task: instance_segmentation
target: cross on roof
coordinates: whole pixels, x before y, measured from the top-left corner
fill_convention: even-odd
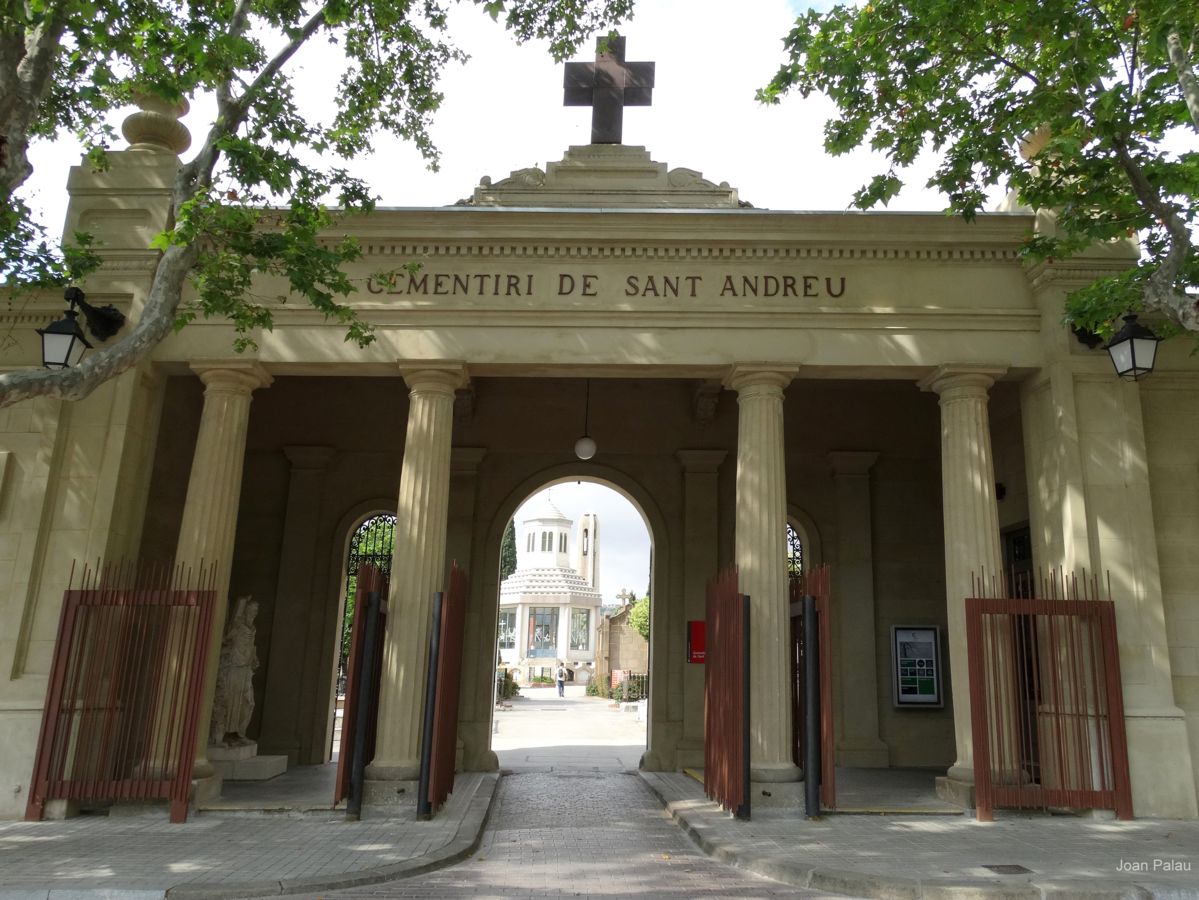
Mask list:
[[[651,106],[654,82],[655,62],[625,62],[625,38],[617,36],[597,39],[596,61],[586,63],[572,62],[565,65],[564,89],[566,106],[593,106],[592,144],[620,144],[622,140],[623,106]]]

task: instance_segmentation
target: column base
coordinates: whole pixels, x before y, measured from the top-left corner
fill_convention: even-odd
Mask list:
[[[679,771],[688,768],[702,769],[705,761],[704,748],[702,740],[682,739],[676,747],[676,755],[675,768]]]
[[[194,809],[200,805],[220,798],[223,782],[221,776],[211,771],[211,766],[207,766],[211,774],[201,777],[192,776],[191,806]]]
[[[954,769],[950,769],[950,774],[946,776],[940,776],[935,779],[935,789],[937,797],[947,802],[967,810],[976,808],[975,789],[972,774],[970,780],[963,780],[953,775]]]
[[[368,778],[363,785],[363,807],[378,810],[385,810],[416,805],[419,783],[415,780],[372,780]]]
[[[368,764],[365,769],[365,776],[367,780],[380,781],[417,781],[420,776],[420,760],[414,761],[392,762],[373,762]]]
[[[796,808],[805,806],[805,784],[799,781],[783,782],[767,782],[751,781],[750,792],[751,815],[753,810],[760,807],[775,808]]]
[[[776,763],[756,764],[751,763],[750,770],[750,782],[760,782],[770,784],[775,784],[791,782],[798,782],[802,776],[802,770],[798,767],[791,763]]]
[[[1184,714],[1177,707],[1157,710],[1135,709],[1125,711],[1125,720],[1134,816],[1176,819],[1194,819],[1199,817],[1194,770],[1192,766],[1190,746]]]

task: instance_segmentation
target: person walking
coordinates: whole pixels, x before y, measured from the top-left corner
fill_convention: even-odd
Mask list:
[[[558,696],[560,697],[564,697],[564,691],[566,676],[566,671],[564,665],[559,661],[555,674]]]

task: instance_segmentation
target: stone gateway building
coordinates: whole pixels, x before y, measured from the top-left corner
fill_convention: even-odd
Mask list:
[[[1014,208],[966,223],[940,214],[790,212],[745,207],[732,187],[656,161],[641,147],[599,143],[569,149],[561,161],[478,185],[468,203],[447,208],[385,209],[339,226],[362,243],[354,308],[377,328],[378,341],[362,350],[344,342],[342,328],[283,296],[284,285],[264,275],[256,294],[280,300],[255,352],[237,356],[228,324],[199,320],[158,346],[151,361],[76,403],[41,399],[0,410],[0,816],[20,817],[26,801],[59,618],[73,560],[217,561],[221,624],[228,598],[249,594],[259,605],[252,740],[297,766],[329,757],[347,540],[364,520],[383,513],[397,516],[376,752],[366,777],[401,781],[417,775],[430,603],[455,559],[472,575],[458,728],[465,771],[497,768],[490,744],[502,534],[517,507],[539,489],[567,479],[603,482],[630,499],[647,521],[653,547],[648,745],[641,766],[659,771],[703,764],[704,665],[687,662],[687,622],[705,618],[705,584],[719,567],[735,563],[751,606],[751,772],[755,782],[794,783],[786,529],[794,529],[806,564],[829,563],[832,575],[832,660],[836,759],[841,766],[924,767],[946,775],[945,792],[967,799],[974,770],[964,608],[973,572],[1000,572],[1006,555],[1047,571],[1103,573],[1114,599],[1133,804],[1137,815],[1196,818],[1199,744],[1199,366],[1184,340],[1163,344],[1155,374],[1137,383],[1118,380],[1104,351],[1085,347],[1060,322],[1068,290],[1133,262],[1132,248],[1111,248],[1029,268],[1020,259],[1021,242],[1052,217]],[[183,128],[169,117],[139,113],[136,145],[110,154],[109,170],[72,169],[67,227],[96,233],[104,265],[82,285],[89,299],[137,316],[159,257],[149,242],[164,226]],[[893,628],[939,630],[944,702],[920,707],[896,703]],[[61,314],[57,294],[2,311],[16,346],[3,360],[10,368],[39,365],[37,329]],[[581,462],[573,451],[587,382],[595,457]],[[201,736],[197,751],[198,791],[219,791]],[[376,275],[413,261],[420,270],[389,281]]]

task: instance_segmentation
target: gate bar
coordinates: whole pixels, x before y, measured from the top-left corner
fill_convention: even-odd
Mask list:
[[[423,730],[421,744],[421,761],[418,787],[417,810],[417,818],[426,820],[432,817],[432,805],[429,794],[432,760],[433,732],[436,703],[437,679],[440,651],[441,622],[443,616],[444,592],[439,591],[434,594],[432,625],[430,634],[429,663],[427,675]]]
[[[817,607],[816,597],[806,593],[803,599],[805,651],[804,655],[805,681],[804,752],[805,804],[805,818],[819,818],[821,810],[820,797],[821,775],[821,692],[819,659],[820,653],[818,636]]]
[[[379,579],[377,571],[371,571],[372,590],[367,591],[362,651],[363,655],[361,671],[364,675],[355,702],[357,709],[354,722],[354,743],[350,781],[350,794],[347,801],[346,820],[360,820],[363,797],[367,732],[369,724],[369,710],[373,707],[375,684],[374,674],[380,600]]]

